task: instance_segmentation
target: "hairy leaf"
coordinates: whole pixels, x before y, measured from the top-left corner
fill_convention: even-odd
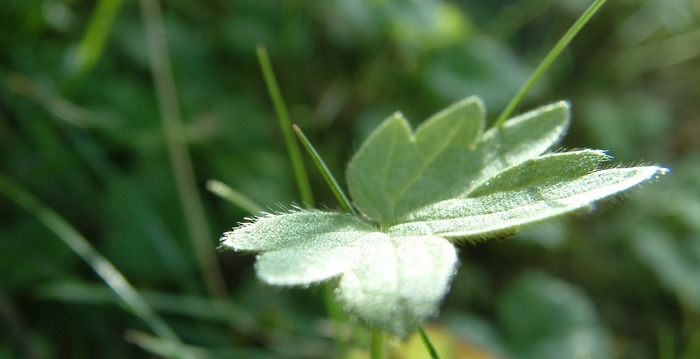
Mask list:
[[[610,169],[593,172],[596,158],[601,161],[606,157],[600,152],[587,150],[579,152],[563,153],[543,156],[526,162],[505,172],[478,188],[467,197],[441,201],[414,212],[402,220],[402,223],[389,228],[387,232],[397,235],[415,234],[428,235],[436,235],[448,238],[478,238],[509,230],[513,230],[523,225],[534,223],[589,206],[593,202],[620,192],[663,173],[666,170],[655,166]],[[573,162],[573,167],[565,167],[561,164]]]
[[[353,216],[341,213],[324,212],[315,210],[305,210],[257,218],[254,222],[243,225],[232,231],[224,234],[221,245],[235,250],[254,251],[261,252],[256,263],[258,276],[268,283],[279,285],[307,285],[337,276],[353,266],[361,256],[361,250],[376,241],[376,233],[373,227]]]
[[[359,320],[372,327],[378,328],[401,337],[406,337],[427,317],[436,313],[438,304],[446,292],[457,261],[455,247],[443,238],[432,236],[416,236],[394,237],[378,231],[351,215],[311,210],[293,212],[263,217],[224,234],[221,245],[237,250],[260,251],[256,265],[258,276],[267,283],[278,285],[307,285],[338,276],[340,280],[337,295],[347,311],[355,314]]]
[[[560,138],[568,125],[569,113],[567,104],[562,102],[541,108],[510,120],[501,127],[482,133],[484,118],[483,104],[478,98],[470,97],[457,103],[430,118],[413,133],[407,121],[398,113],[386,120],[363,144],[349,163],[347,172],[349,189],[357,208],[370,218],[384,226],[396,223],[401,216],[436,201],[453,198],[478,185],[503,169],[541,154]]]
[[[362,252],[362,264],[352,268],[341,277],[337,293],[338,297],[347,310],[372,327],[378,328],[403,338],[407,337],[428,317],[436,314],[438,304],[449,288],[449,282],[456,269],[457,256],[454,247],[445,239],[434,236],[417,236],[395,237],[383,234],[385,239],[365,248]]]
[[[600,164],[610,159],[603,151],[586,149],[568,152],[543,153],[561,138],[568,125],[570,108],[564,101],[548,105],[509,120],[502,125],[484,132],[484,110],[480,99],[474,97],[463,100],[434,115],[414,131],[399,113],[385,120],[358,150],[348,165],[347,174],[348,184],[355,206],[365,217],[314,210],[301,210],[264,216],[226,233],[222,239],[222,246],[236,250],[260,252],[256,265],[258,276],[267,283],[279,285],[307,285],[338,277],[337,297],[345,309],[366,325],[405,338],[428,317],[435,313],[455,270],[457,258],[455,248],[447,239],[478,239],[516,230],[521,227],[590,206],[594,202],[621,192],[666,172],[663,168],[656,166],[600,169]]]

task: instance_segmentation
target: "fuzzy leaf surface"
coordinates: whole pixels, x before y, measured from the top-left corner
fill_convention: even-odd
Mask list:
[[[251,251],[260,252],[256,264],[257,275],[267,283],[278,285],[306,285],[329,279],[339,275],[355,264],[361,256],[361,249],[376,240],[375,229],[371,226],[355,217],[341,213],[324,212],[315,210],[305,210],[257,218],[253,221],[224,234],[221,245],[238,251]]]
[[[436,236],[390,236],[383,233],[384,239],[364,248],[361,263],[342,275],[337,291],[337,296],[347,311],[354,314],[363,322],[374,328],[378,328],[401,338],[406,338],[427,318],[436,314],[438,305],[448,290],[450,281],[456,269],[457,257],[454,246],[444,239]]]
[[[540,108],[509,120],[502,127],[483,132],[485,114],[482,103],[478,98],[472,97],[463,100],[434,115],[413,132],[405,118],[400,113],[390,117],[382,123],[364,143],[350,161],[347,171],[348,186],[355,205],[365,215],[384,226],[396,223],[399,218],[412,211],[434,202],[459,196],[504,169],[541,154],[560,138],[567,127],[569,118],[569,107],[567,103],[561,102]]]
[[[347,311],[357,316],[359,320],[371,327],[377,328],[401,337],[406,337],[429,316],[437,312],[437,306],[447,290],[457,262],[455,247],[443,238],[432,236],[392,236],[378,231],[373,227],[351,215],[313,210],[304,210],[262,217],[226,233],[222,239],[222,246],[241,251],[260,251],[256,264],[257,277],[270,284],[279,285],[307,285],[336,277],[340,278],[337,296]]]
[[[517,230],[521,227],[591,206],[594,202],[614,195],[665,173],[666,169],[656,166],[600,169],[602,163],[610,158],[602,151],[588,149],[568,152],[545,153],[565,132],[570,117],[568,103],[560,102],[542,107],[506,121],[503,125],[484,132],[484,109],[480,99],[472,97],[463,100],[434,115],[414,131],[400,113],[385,120],[361,146],[348,165],[347,181],[355,207],[373,223],[349,214],[309,210],[299,210],[260,217],[225,234],[220,245],[239,251],[259,252],[256,267],[258,277],[269,284],[305,286],[334,278],[338,280],[336,295],[345,310],[370,327],[404,338],[435,313],[448,288],[457,263],[456,249],[448,239],[477,239]]]
[[[655,166],[596,170],[601,162],[608,158],[602,151],[584,150],[580,151],[550,154],[538,157],[508,169],[460,198],[446,200],[427,206],[408,215],[399,224],[389,228],[388,232],[395,235],[404,235],[408,233],[426,235],[435,235],[447,238],[482,238],[503,232],[516,230],[521,226],[538,222],[589,206],[596,201],[623,191],[664,173],[665,169]]]

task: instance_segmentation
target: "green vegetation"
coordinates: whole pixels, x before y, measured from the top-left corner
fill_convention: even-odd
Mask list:
[[[343,307],[368,325],[405,339],[436,311],[439,303],[447,291],[457,260],[455,249],[448,240],[476,240],[514,231],[525,225],[542,221],[589,206],[595,201],[618,193],[664,173],[665,169],[655,166],[598,170],[600,164],[609,158],[602,151],[588,150],[543,154],[561,135],[568,126],[569,107],[564,103],[546,106],[505,122],[500,126],[482,134],[484,120],[483,105],[478,98],[468,98],[453,105],[430,118],[412,134],[407,121],[398,113],[388,118],[361,146],[347,166],[348,185],[356,207],[364,216],[325,211],[296,209],[286,213],[266,214],[225,234],[221,247],[242,251],[262,251],[256,262],[257,275],[266,283],[280,285],[309,285],[339,276],[337,296]]]
[[[700,8],[690,0],[608,2],[514,108],[508,104],[555,43],[588,6],[589,2],[534,0],[469,3],[434,1],[255,1],[171,2],[102,0],[97,3],[7,0],[0,3],[0,170],[0,221],[0,358],[145,358],[154,355],[211,358],[305,358],[389,356],[400,358],[428,358],[427,337],[441,358],[694,358],[700,356],[700,179],[697,135],[700,69],[696,47]],[[426,298],[403,321],[391,322],[384,309],[360,305],[365,284],[383,286],[361,278],[376,278],[372,265],[349,269],[359,253],[326,240],[324,248],[309,247],[316,257],[298,256],[324,271],[310,271],[301,279],[272,258],[280,251],[268,251],[259,257],[257,273],[279,279],[276,283],[303,285],[353,270],[358,282],[339,277],[341,308],[334,307],[332,285],[280,290],[255,281],[253,256],[215,250],[219,235],[261,208],[273,214],[240,229],[248,230],[268,221],[305,219],[305,230],[334,237],[322,227],[360,233],[358,252],[369,242],[377,249],[360,260],[385,264],[388,251],[399,249],[424,262],[427,281],[413,283]],[[572,194],[561,188],[578,188],[580,193],[558,212],[545,205],[501,227],[491,218],[474,234],[465,229],[469,217],[497,205],[530,201],[533,187],[543,196]],[[297,159],[289,162],[291,127],[281,131],[274,117],[298,123],[325,163],[327,173],[342,174],[335,189],[316,170],[301,175]],[[656,162],[672,169],[672,174],[610,206],[605,202],[586,216],[567,216],[526,228],[510,239],[498,239],[516,227],[573,210],[656,175]],[[272,105],[256,47],[265,44],[280,87],[269,94],[286,102]],[[441,313],[401,344],[355,325],[355,317],[404,337],[437,310]],[[446,159],[439,165],[417,159],[418,152],[442,153],[438,145],[461,146],[469,156]],[[400,109],[412,119],[428,118],[435,109],[457,102],[454,128],[446,111],[421,124],[390,115]],[[378,186],[372,169],[384,161],[400,180]],[[537,131],[503,136],[513,126],[508,117],[541,124]],[[405,140],[399,157],[384,158],[388,136]],[[347,188],[357,210],[375,223],[354,218],[337,188]],[[547,148],[608,148],[606,154],[592,150],[546,153]],[[598,166],[609,155],[631,168]],[[452,163],[475,167],[483,171],[447,172]],[[561,98],[572,104],[571,123],[565,138],[570,108],[562,102],[527,112]],[[396,237],[414,237],[421,247],[399,245]],[[497,237],[474,246],[464,241],[485,236]],[[206,188],[244,205],[240,208],[220,199]],[[452,129],[460,135],[454,141],[439,134]],[[490,161],[513,153],[516,162]],[[415,232],[427,222],[434,232]],[[295,231],[297,223],[274,230]],[[632,179],[613,185],[624,173]],[[513,190],[505,202],[501,189]],[[311,176],[307,186],[298,179]]]

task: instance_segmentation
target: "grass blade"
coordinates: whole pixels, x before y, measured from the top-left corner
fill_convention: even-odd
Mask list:
[[[315,203],[307,173],[303,161],[300,150],[292,132],[291,123],[284,101],[279,89],[266,48],[262,45],[258,45],[256,49],[258,58],[268,91],[274,105],[290,158],[293,168],[299,191],[303,202],[310,207],[314,207]]]
[[[30,193],[4,176],[0,176],[0,191],[36,217],[42,223],[52,231],[92,268],[99,277],[105,282],[133,313],[144,321],[167,345],[168,352],[172,357],[185,359],[194,358],[186,349],[176,334],[163,319],[159,317],[123,275],[105,258],[78,232],[60,216],[52,210],[44,205]]]
[[[437,352],[426,333],[425,332],[422,326],[418,329],[421,339],[429,353],[431,358],[434,359],[440,359],[440,358]]]
[[[264,211],[264,208],[245,195],[235,190],[229,186],[217,180],[208,180],[205,187],[211,192],[231,202],[250,214],[256,214]]]
[[[174,172],[180,199],[183,207],[185,219],[197,261],[203,276],[206,287],[210,295],[225,297],[227,293],[222,274],[218,266],[211,235],[206,219],[202,202],[197,187],[190,154],[182,132],[183,125],[178,103],[175,85],[168,53],[161,9],[158,0],[140,0],[141,9],[145,28],[148,53],[154,81],[168,151]]]
[[[99,125],[92,112],[69,101],[48,88],[19,73],[9,75],[8,88],[36,104],[61,121],[56,122],[60,127],[61,135],[65,136],[71,148],[84,163],[99,179],[102,185],[119,193],[123,202],[128,203],[134,224],[145,236],[157,253],[158,259],[164,268],[180,287],[189,292],[198,290],[201,281],[191,269],[186,258],[188,254],[177,244],[177,240],[167,227],[161,215],[153,206],[138,185],[134,183],[133,178],[128,177],[109,160],[105,150],[92,135],[92,133],[82,128]],[[70,123],[70,127],[63,126]]]
[[[342,207],[345,211],[354,215],[358,215],[351,203],[349,199],[337,182],[323,160],[300,128],[295,123],[292,128],[308,152],[337,199]]]
[[[91,17],[84,35],[78,46],[69,59],[71,67],[75,74],[79,75],[84,74],[91,70],[99,60],[107,43],[108,37],[112,31],[114,22],[123,4],[124,0],[99,0]]]
[[[357,215],[357,213],[347,197],[318,153],[300,128],[294,123],[293,129],[315,163],[341,205],[343,209],[347,212]],[[345,315],[335,299],[334,289],[326,283],[323,287],[325,307],[330,316],[334,321],[337,332],[335,338],[336,345],[341,358],[347,357],[347,351],[345,341],[340,337],[339,330],[341,323],[346,321]]]
[[[506,119],[510,117],[516,108],[528,92],[568,45],[578,33],[593,16],[604,4],[608,0],[596,0],[577,20],[571,27],[554,46],[541,62],[530,77],[511,100],[495,122],[493,127],[498,127],[502,125]]]

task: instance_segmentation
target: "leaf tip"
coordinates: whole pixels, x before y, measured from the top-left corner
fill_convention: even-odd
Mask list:
[[[671,172],[672,171],[668,168],[663,167],[656,165],[658,166],[650,166],[648,167],[649,179],[656,180],[660,178],[662,176],[667,174]]]
[[[232,242],[233,240],[232,235],[233,237],[233,231],[227,231],[229,232],[224,232],[222,236],[219,240],[219,244],[216,248],[217,251],[228,251],[235,250],[235,248]]]
[[[559,101],[554,103],[553,106],[555,107],[559,107],[567,110],[571,108],[571,103],[567,100],[561,100]]]
[[[405,117],[402,112],[398,111],[397,111],[392,114],[392,117],[397,120],[405,120]]]

